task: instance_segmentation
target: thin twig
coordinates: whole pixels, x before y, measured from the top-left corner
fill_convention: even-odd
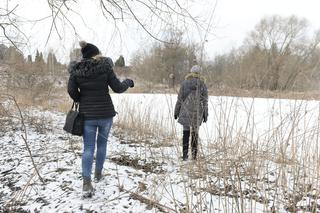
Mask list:
[[[14,96],[8,95],[14,102],[19,112],[21,123],[23,127],[24,131],[24,135],[21,135],[24,141],[29,154],[29,156],[32,162],[34,168],[40,180],[43,184],[45,183],[38,170],[33,158],[29,145],[27,139],[27,130],[22,113],[22,112],[19,105],[16,100]]]
[[[146,33],[147,31],[147,34],[156,40],[163,43],[171,44],[170,42],[166,41],[165,41],[154,36],[144,25],[136,15],[126,1],[124,0],[125,5],[126,3],[127,8],[130,12],[134,19],[135,20],[136,20],[139,25],[145,30]]]
[[[131,198],[138,200],[143,203],[151,206],[156,208],[162,212],[176,212],[175,209],[173,209],[158,202],[143,196],[135,192],[133,192],[129,190],[123,189],[125,192],[129,193]]]

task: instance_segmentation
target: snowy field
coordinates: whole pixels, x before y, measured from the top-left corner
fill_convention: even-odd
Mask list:
[[[320,212],[320,158],[319,141],[320,119],[320,101],[262,99],[258,98],[210,97],[208,122],[200,127],[200,157],[198,161],[181,162],[181,146],[182,128],[173,118],[173,110],[177,96],[166,94],[113,94],[114,105],[119,114],[115,118],[108,144],[107,157],[104,173],[105,177],[101,182],[94,184],[96,190],[94,198],[84,200],[81,198],[82,182],[80,173],[82,141],[81,137],[73,137],[63,132],[62,128],[65,117],[64,113],[44,111],[30,108],[23,111],[28,143],[35,163],[44,183],[42,183],[34,168],[23,138],[25,133],[17,112],[12,113],[16,116],[12,118],[1,117],[0,138],[0,212],[163,212]],[[8,101],[1,105],[6,109],[14,109],[13,103]]]

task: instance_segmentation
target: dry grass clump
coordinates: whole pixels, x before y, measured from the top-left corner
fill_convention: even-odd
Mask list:
[[[168,120],[167,118],[160,114],[156,115],[153,112],[153,108],[147,106],[143,107],[139,107],[136,103],[131,102],[128,100],[122,100],[120,106],[116,110],[119,112],[117,116],[115,121],[115,125],[121,129],[126,130],[127,133],[138,141],[149,141],[156,138],[157,143],[162,143],[166,142],[170,143],[175,137],[174,129],[170,129],[167,124]]]
[[[208,174],[218,178],[217,184],[207,183],[208,188],[217,194],[216,188],[220,188],[221,193],[221,180],[225,189],[226,185],[231,185],[227,193],[223,191],[222,195],[233,198],[236,203],[235,208],[239,208],[239,212],[247,212],[247,206],[253,205],[256,202],[262,203],[268,211],[278,211],[283,208],[290,212],[294,212],[299,210],[314,209],[317,204],[315,197],[319,198],[320,192],[319,188],[320,178],[319,162],[320,158],[319,145],[319,119],[311,119],[320,114],[320,109],[310,108],[306,102],[294,101],[290,103],[289,110],[280,109],[275,106],[272,107],[277,113],[272,112],[270,116],[265,118],[269,123],[265,130],[261,132],[257,132],[259,119],[256,113],[248,111],[241,125],[237,121],[237,113],[229,117],[231,107],[237,112],[237,104],[229,107],[223,108],[219,112],[215,112],[217,125],[216,126],[218,134],[214,136],[208,146],[203,146],[203,160],[196,163],[197,170],[204,170],[202,178],[208,178]],[[257,199],[257,193],[259,193],[259,199]]]

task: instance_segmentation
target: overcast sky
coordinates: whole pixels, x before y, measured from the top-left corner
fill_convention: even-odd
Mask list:
[[[320,29],[320,17],[319,13],[320,5],[320,0],[237,0],[222,0],[217,3],[216,17],[217,27],[215,32],[219,38],[208,43],[207,45],[217,50],[213,52],[213,54],[222,52],[233,47],[237,47],[242,44],[243,40],[247,35],[262,18],[266,16],[278,15],[286,17],[288,16],[295,15],[301,18],[305,18],[310,22],[310,26],[313,30]]]
[[[227,52],[234,47],[239,47],[249,32],[253,30],[255,25],[265,16],[277,15],[286,16],[295,15],[301,18],[306,18],[310,23],[312,30],[320,29],[320,0],[222,0],[218,0],[216,4],[216,0],[193,0],[199,4],[195,7],[190,5],[189,9],[194,16],[202,16],[208,20],[215,4],[216,6],[213,20],[214,26],[212,33],[205,44],[205,49],[209,58],[214,58],[215,55]],[[79,39],[96,44],[104,55],[111,56],[114,60],[121,54],[130,59],[133,53],[139,49],[145,48],[155,41],[147,35],[141,28],[131,22],[117,24],[121,32],[121,36],[113,30],[113,25],[101,16],[101,11],[96,9],[100,6],[94,1],[78,1],[81,6],[76,9],[81,15],[84,20],[75,17],[74,21],[79,37],[75,37],[70,27],[60,31],[61,39],[55,34],[50,38],[49,43],[45,45],[48,33],[50,29],[50,20],[44,21],[34,25],[25,25],[25,30],[30,37],[29,46],[25,49],[26,53],[34,54],[37,47],[40,51],[47,51],[51,49],[55,52],[61,60],[68,62],[70,48],[78,43]],[[46,0],[11,0],[8,5],[13,7],[16,3],[20,3],[17,12],[21,16],[30,19],[36,19],[47,16],[50,12]],[[193,36],[197,43],[201,40],[199,37]],[[190,26],[189,33],[195,28]],[[5,0],[0,0],[4,4]]]

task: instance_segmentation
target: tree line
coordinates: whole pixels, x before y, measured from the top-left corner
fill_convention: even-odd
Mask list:
[[[243,42],[242,46],[222,55],[218,55],[212,60],[201,59],[202,50],[200,44],[189,43],[183,42],[183,33],[174,34],[170,38],[168,43],[155,43],[150,50],[142,52],[137,52],[132,59],[132,66],[138,76],[143,76],[144,79],[157,83],[165,82],[171,73],[175,75],[177,83],[183,80],[184,76],[189,70],[192,64],[192,60],[196,58],[203,68],[203,74],[207,77],[207,82],[210,87],[217,88],[250,89],[298,91],[305,91],[319,89],[320,71],[319,61],[320,57],[319,43],[320,41],[320,31],[312,32],[311,31],[307,20],[293,16],[288,17],[274,16],[263,18],[250,33]]]
[[[16,47],[12,46],[8,47],[2,44],[0,45],[1,85],[1,90],[5,89],[9,92],[13,91],[23,93],[31,96],[31,99],[34,100],[45,94],[47,95],[51,92],[53,87],[59,84],[62,84],[61,80],[61,76],[66,73],[66,66],[58,61],[55,55],[52,51],[49,52],[45,61],[43,53],[37,50],[35,56],[29,55],[25,58],[23,54]]]
[[[320,31],[311,32],[308,21],[294,16],[286,17],[273,16],[263,18],[247,36],[240,47],[234,49],[227,53],[215,56],[212,61],[203,56],[202,44],[184,41],[184,32],[171,30],[167,35],[166,42],[155,42],[148,50],[141,50],[133,54],[130,69],[125,63],[124,57],[120,56],[115,62],[115,70],[126,71],[131,69],[130,73],[140,77],[142,82],[159,83],[169,83],[169,76],[174,76],[175,84],[179,84],[195,62],[200,64],[203,69],[203,74],[206,78],[207,84],[210,88],[227,89],[256,89],[278,91],[306,91],[319,89],[320,73],[319,61],[320,57],[319,43],[320,39]],[[5,72],[7,76],[5,84],[8,89],[23,88],[32,88],[43,91],[60,80],[62,75],[66,75],[66,65],[60,63],[52,51],[48,53],[45,60],[42,53],[37,51],[34,57],[30,55],[26,57],[13,46],[9,47],[0,44],[0,62],[7,65]],[[78,59],[81,55],[80,49],[75,49],[70,52],[70,60]]]

